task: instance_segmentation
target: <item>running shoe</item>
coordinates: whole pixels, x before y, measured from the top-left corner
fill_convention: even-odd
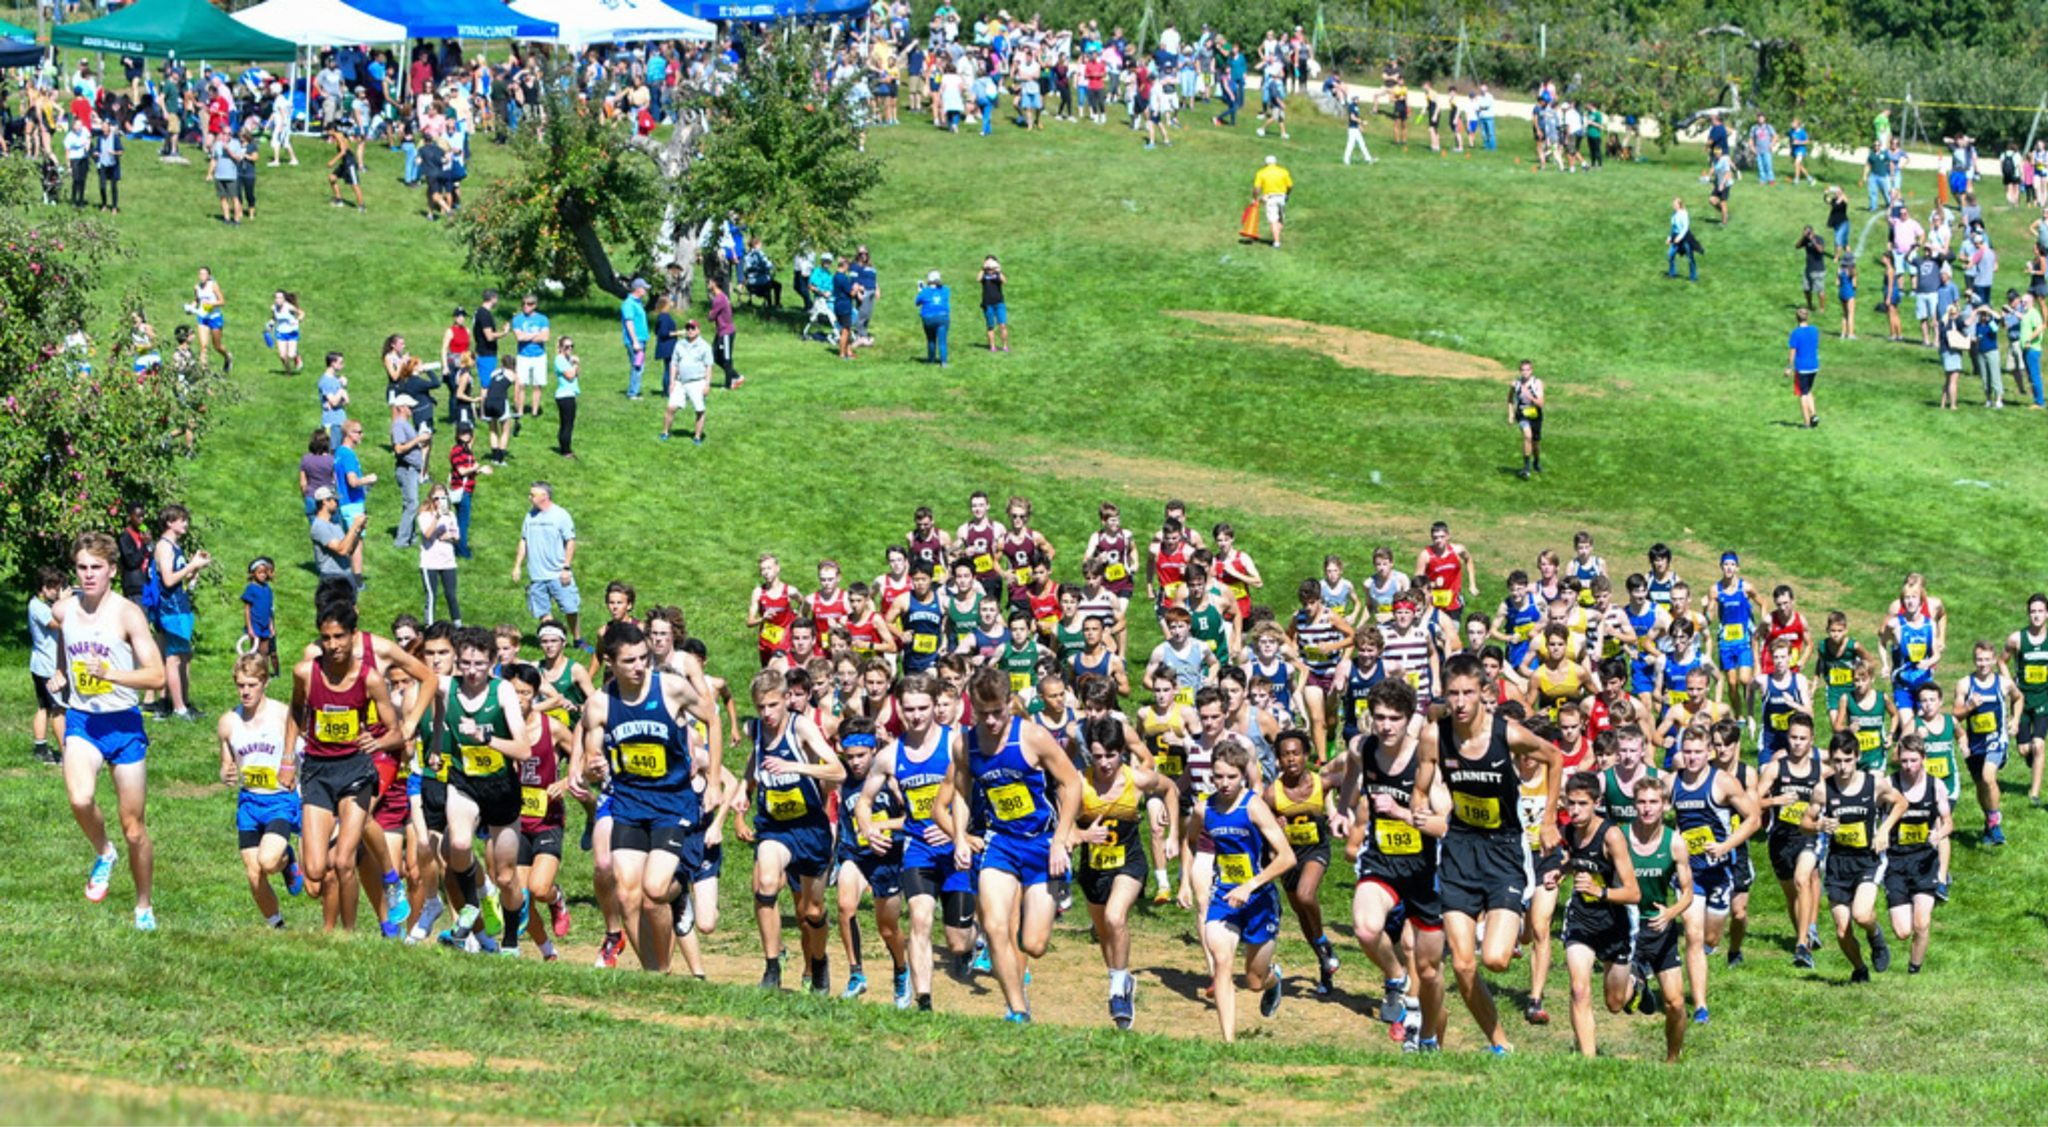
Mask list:
[[[912,993],[909,973],[906,969],[895,972],[894,977],[894,1003],[896,1009],[906,1011],[912,1008],[914,998]]]
[[[304,881],[302,869],[297,860],[292,860],[285,869],[285,885],[288,895],[295,897],[302,895],[304,891]]]
[[[1127,1031],[1132,1028],[1134,1021],[1134,1000],[1128,993],[1118,992],[1111,995],[1108,1002],[1110,1016],[1117,1029]]]
[[[401,922],[387,919],[379,922],[380,933],[386,938],[398,938],[401,933]]]
[[[689,935],[694,931],[695,916],[693,898],[686,893],[681,899],[681,907],[673,910],[673,932],[679,939]]]
[[[473,953],[494,954],[500,953],[500,944],[488,934],[477,932],[470,935],[470,943],[467,949]]]
[[[152,909],[139,907],[134,911],[134,925],[136,930],[144,932],[153,932],[157,930],[157,922]]]
[[[1742,965],[1745,961],[1744,957],[1740,951],[1732,950],[1728,953],[1727,960],[1727,966],[1731,970]]]
[[[1873,931],[1869,936],[1873,970],[1877,973],[1885,973],[1891,964],[1891,952],[1887,941],[1881,931]]]
[[[602,940],[594,965],[598,968],[616,968],[619,954],[624,942],[623,933],[607,933]]]
[[[1644,992],[1642,1001],[1641,1012],[1647,1015],[1655,1015],[1663,1012],[1665,1004],[1660,984],[1653,980],[1646,980],[1644,984]]]
[[[1525,1020],[1531,1025],[1546,1025],[1550,1023],[1551,1016],[1539,1000],[1534,1000],[1525,1008]]]
[[[556,951],[551,949],[543,951],[543,956],[544,962],[552,963],[558,961],[560,956]]]
[[[558,896],[549,906],[553,934],[558,939],[566,938],[570,934],[572,922],[566,899]]]
[[[868,984],[866,977],[862,971],[854,970],[850,974],[845,988],[841,995],[842,999],[856,999],[867,992]]]
[[[1386,981],[1384,985],[1385,991],[1379,1010],[1379,1020],[1383,1023],[1391,1025],[1399,1025],[1404,1022],[1406,1015],[1404,999],[1407,983],[1406,978]]]
[[[1270,1018],[1277,1013],[1284,994],[1284,972],[1276,959],[1271,968],[1271,983],[1262,993],[1260,1004],[1260,1012],[1263,1017]]]
[[[1492,1056],[1499,1057],[1504,1057],[1512,1055],[1513,1051],[1511,1045],[1503,1043],[1499,1044],[1489,1044],[1488,1051]]]
[[[1013,1011],[1006,1011],[1004,1022],[1012,1024],[1025,1025],[1031,1024],[1031,1017],[1028,1011],[1019,1012]]]
[[[1326,941],[1316,946],[1318,979],[1317,988],[1318,995],[1328,996],[1334,989],[1334,973],[1339,969],[1340,963],[1332,945]]]
[[[1934,894],[1937,901],[1944,903],[1949,902],[1949,897],[1950,881],[1940,881],[1935,884]]]
[[[108,893],[113,866],[118,859],[118,853],[111,850],[106,854],[96,857],[91,869],[85,891],[85,897],[89,902],[98,903],[104,900]]]
[[[1630,973],[1630,984],[1629,995],[1623,1006],[1623,1012],[1627,1014],[1637,1014],[1645,1011],[1644,997],[1646,990],[1647,982],[1644,977],[1632,969]]]
[[[782,985],[781,980],[781,959],[768,960],[759,984],[762,989],[779,991]]]
[[[1869,969],[1860,967],[1852,971],[1852,974],[1849,980],[1851,984],[1862,984],[1869,983],[1871,980]]]
[[[1152,901],[1154,906],[1164,906],[1172,903],[1172,895],[1162,886],[1155,894]]]
[[[503,957],[514,958],[522,958],[522,949],[517,946],[511,946],[507,947],[501,947],[497,953]]]
[[[987,944],[985,939],[977,939],[974,955],[969,965],[969,970],[976,973],[989,974],[993,972]]]
[[[504,921],[498,900],[498,892],[495,886],[487,881],[483,890],[481,908],[486,930],[492,933],[502,933]]]
[[[1804,969],[1813,969],[1814,962],[1811,950],[1806,944],[1796,945],[1792,961],[1795,968]]]
[[[1819,926],[1817,922],[1809,926],[1806,946],[1811,951],[1819,948],[1821,941]]]
[[[1708,1007],[1704,1006],[1699,1006],[1693,1011],[1692,1020],[1694,1024],[1704,1025],[1709,1023],[1710,1017]]]
[[[1985,832],[1981,840],[1987,845],[2002,846],[2007,844],[2006,839],[2001,826],[1991,826]]]
[[[386,920],[395,927],[401,926],[410,913],[410,903],[402,883],[386,884],[388,907]]]

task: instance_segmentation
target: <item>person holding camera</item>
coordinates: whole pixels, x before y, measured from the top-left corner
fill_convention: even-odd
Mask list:
[[[428,626],[444,617],[460,627],[461,621],[457,592],[457,569],[456,546],[461,536],[458,518],[445,484],[435,483],[430,488],[427,504],[416,519],[422,580],[425,593],[424,620]],[[437,589],[446,606],[445,614],[437,614]]]

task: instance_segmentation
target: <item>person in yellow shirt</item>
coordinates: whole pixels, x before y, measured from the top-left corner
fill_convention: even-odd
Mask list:
[[[1273,233],[1272,246],[1277,250],[1280,245],[1285,207],[1293,186],[1291,175],[1278,162],[1276,156],[1268,155],[1254,178],[1253,190],[1263,203],[1266,217]]]

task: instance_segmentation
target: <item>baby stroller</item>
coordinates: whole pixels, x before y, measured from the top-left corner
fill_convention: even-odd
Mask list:
[[[828,341],[833,340],[837,327],[834,317],[830,293],[813,286],[806,320],[800,332],[802,339]],[[812,332],[812,325],[824,324],[824,331],[816,336]]]

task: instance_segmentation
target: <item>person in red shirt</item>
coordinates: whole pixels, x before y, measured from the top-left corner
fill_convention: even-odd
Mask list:
[[[1796,607],[1794,592],[1789,585],[1780,584],[1773,591],[1773,611],[1766,617],[1762,645],[1762,671],[1767,677],[1776,671],[1772,650],[1773,645],[1779,638],[1786,638],[1790,647],[1789,660],[1792,667],[1798,669],[1810,647],[1810,635],[1806,621]]]
[[[210,89],[206,109],[209,134],[221,135],[228,133],[231,104],[225,85],[217,81]]]
[[[474,425],[465,420],[457,426],[455,441],[449,451],[450,472],[448,492],[456,507],[458,538],[455,553],[458,558],[467,559],[471,557],[468,535],[473,494],[478,478],[493,472],[492,467],[478,463],[473,451]]]
[[[1431,543],[1417,556],[1416,575],[1426,580],[1429,600],[1436,609],[1455,615],[1462,611],[1464,594],[1478,595],[1476,575],[1469,553],[1464,545],[1452,541],[1446,523],[1438,520],[1430,529]]]

